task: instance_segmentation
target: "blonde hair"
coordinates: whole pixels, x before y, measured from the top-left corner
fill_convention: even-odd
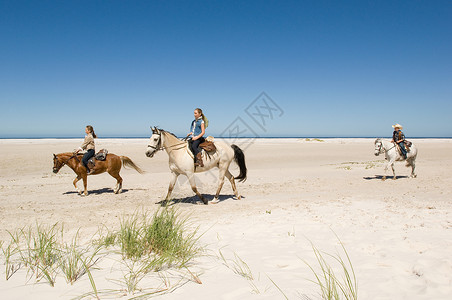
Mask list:
[[[200,113],[203,120],[205,124],[205,128],[207,128],[209,124],[209,120],[207,118],[203,113],[202,109],[198,108],[194,109],[199,112],[197,113]]]
[[[92,132],[93,138],[97,138],[97,136],[94,131],[93,126],[89,125],[86,126],[86,127],[91,134]]]

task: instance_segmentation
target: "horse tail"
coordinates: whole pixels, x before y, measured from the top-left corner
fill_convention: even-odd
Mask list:
[[[240,182],[242,182],[246,181],[247,177],[247,170],[245,162],[245,156],[242,150],[237,146],[233,144],[231,146],[234,151],[234,159],[235,161],[238,165],[240,170],[240,174],[236,177],[234,178],[236,179]]]
[[[141,174],[145,173],[142,169],[137,166],[129,157],[125,156],[120,156],[120,158],[122,162],[123,166],[131,167],[137,171],[137,172]]]

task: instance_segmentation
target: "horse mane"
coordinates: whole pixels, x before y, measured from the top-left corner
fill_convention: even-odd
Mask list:
[[[72,156],[73,154],[73,152],[65,152],[61,153],[55,155],[59,156],[57,155],[68,156]]]
[[[167,133],[173,136],[178,139],[178,138],[174,133],[167,131],[163,129],[161,129],[156,126],[155,127],[156,130],[160,130],[160,132],[165,133]]]
[[[69,157],[73,156],[75,154],[72,152],[62,152],[64,153],[60,153],[56,154],[56,156],[60,156]],[[77,153],[77,157],[80,156],[84,155],[82,154],[84,153]]]

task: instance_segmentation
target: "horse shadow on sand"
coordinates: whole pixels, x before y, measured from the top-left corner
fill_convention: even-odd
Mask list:
[[[108,193],[114,194],[114,190],[111,188],[101,188],[103,189],[92,190],[88,190],[88,195],[93,195],[110,194]],[[70,191],[63,193],[63,195],[78,194],[80,194],[76,191]],[[123,193],[127,193],[130,189],[122,189],[121,195]]]
[[[363,177],[364,180],[382,180],[384,176],[382,175],[376,175],[372,177]],[[403,176],[397,175],[397,178],[395,179],[403,179],[410,178],[407,176]],[[393,179],[394,179],[394,176],[386,176],[386,180]]]
[[[199,197],[195,195],[189,197],[179,198],[168,200],[162,200],[155,203],[156,204],[160,205],[163,207],[168,206],[172,206],[177,204],[196,205],[204,205],[202,201],[198,198]],[[235,195],[231,194],[229,195],[220,195],[219,198],[219,202],[215,204],[219,204],[224,201],[229,200],[236,200]],[[214,199],[214,195],[212,194],[203,194],[203,195],[209,202]],[[246,197],[242,196],[240,197],[243,199]],[[214,204],[208,203],[210,204],[208,205],[216,205]]]

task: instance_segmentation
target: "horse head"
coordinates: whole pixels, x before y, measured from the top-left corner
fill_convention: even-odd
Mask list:
[[[148,144],[146,152],[145,151],[146,156],[152,158],[154,154],[158,151],[162,149],[162,134],[161,130],[156,127],[151,127],[152,133],[149,144]]]
[[[382,153],[384,149],[383,148],[383,144],[381,138],[377,138],[374,143],[375,145],[375,153],[374,151],[375,156],[377,156]]]
[[[53,154],[54,156],[53,160],[54,164],[53,169],[53,173],[57,174],[59,170],[63,167],[65,163],[62,161],[58,155]]]

